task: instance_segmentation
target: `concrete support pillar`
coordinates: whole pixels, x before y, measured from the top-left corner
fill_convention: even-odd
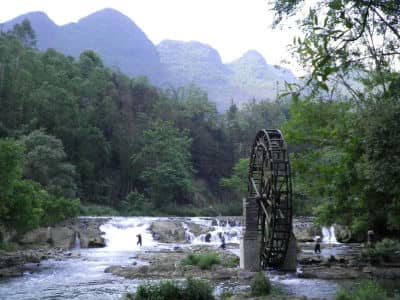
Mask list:
[[[255,198],[251,197],[243,199],[243,207],[244,223],[243,236],[240,243],[240,268],[252,271],[256,271],[260,270],[260,238],[257,231],[258,227],[257,220],[258,210],[258,206]]]
[[[297,267],[297,241],[292,231],[290,238],[287,252],[285,260],[281,268],[282,271],[288,271],[292,272],[296,271]]]

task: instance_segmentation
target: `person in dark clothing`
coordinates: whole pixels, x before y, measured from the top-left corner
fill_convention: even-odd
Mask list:
[[[221,233],[219,235],[221,242],[221,244],[220,249],[221,247],[224,251],[226,247],[224,235]]]
[[[137,246],[138,244],[141,248],[142,244],[142,238],[141,234],[137,234]]]
[[[320,254],[321,252],[320,239],[318,238],[317,237],[315,246],[314,251],[315,254]]]

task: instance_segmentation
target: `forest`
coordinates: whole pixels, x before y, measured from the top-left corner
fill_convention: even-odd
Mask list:
[[[329,1],[325,20],[318,20],[316,10],[311,8],[302,25],[305,36],[294,41],[293,49],[309,72],[298,84],[288,84],[285,92],[276,99],[254,100],[239,108],[233,102],[224,114],[217,113],[216,104],[208,100],[206,93],[195,86],[187,86],[176,89],[161,89],[151,85],[145,77],[130,78],[117,70],[106,67],[94,51],[84,51],[77,60],[51,49],[40,53],[35,47],[35,34],[27,20],[14,26],[13,30],[0,33],[0,232],[13,228],[22,233],[37,226],[53,224],[69,217],[84,214],[159,215],[240,215],[242,207],[242,199],[247,190],[247,174],[250,146],[257,131],[262,128],[281,128],[289,146],[293,173],[295,214],[300,215],[314,215],[320,224],[340,223],[350,226],[355,233],[372,228],[379,234],[394,235],[400,231],[400,200],[399,196],[400,158],[400,75],[397,70],[400,38],[397,25],[390,22],[399,16],[388,8],[371,5],[346,6],[348,1]],[[276,0],[277,25],[295,10],[299,1]],[[383,20],[371,9],[384,10],[388,19]]]

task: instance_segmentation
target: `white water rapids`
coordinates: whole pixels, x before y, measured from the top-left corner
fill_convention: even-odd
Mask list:
[[[57,299],[92,300],[104,299],[115,300],[119,299],[123,293],[135,291],[138,285],[144,281],[126,279],[103,272],[106,268],[112,265],[128,266],[134,263],[139,265],[145,262],[135,259],[138,253],[148,251],[152,252],[179,247],[189,247],[200,244],[208,245],[212,248],[220,247],[221,241],[220,235],[224,236],[228,251],[239,254],[239,243],[242,233],[242,227],[236,219],[200,218],[113,217],[100,227],[103,232],[107,247],[96,249],[81,249],[79,233],[75,235],[75,249],[71,250],[72,254],[68,254],[69,258],[61,260],[50,259],[28,267],[22,277],[12,278],[0,280],[0,299],[15,300]],[[334,283],[319,280],[317,285],[314,279],[298,279],[295,274],[282,275],[271,273],[269,275],[274,283],[283,284],[283,288],[295,294],[315,297],[329,298],[337,287]],[[161,243],[155,239],[149,229],[152,223],[161,220],[171,220],[181,225],[185,230],[186,242],[169,244]],[[203,228],[209,228],[198,235],[190,231],[192,222]],[[303,287],[309,284],[315,286],[314,294],[309,294]],[[137,233],[142,235],[142,247],[137,245]],[[233,288],[240,288],[239,284],[235,283]],[[222,287],[218,285],[215,290],[220,291]],[[322,252],[329,251],[322,246]],[[209,243],[206,237],[209,232]]]

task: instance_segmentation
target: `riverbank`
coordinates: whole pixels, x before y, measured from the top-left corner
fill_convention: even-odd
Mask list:
[[[68,220],[54,226],[38,228],[19,237],[15,236],[11,236],[9,242],[12,241],[14,251],[0,251],[0,278],[22,276],[27,270],[31,270],[32,264],[40,264],[43,260],[52,259],[61,260],[73,257],[71,250],[77,248],[93,248],[106,246],[100,226],[110,219],[106,217],[104,218],[76,218]]]
[[[11,262],[18,267],[14,273],[11,268],[7,276],[21,276],[0,281],[0,295],[7,295],[6,299],[32,299],[31,292],[35,288],[35,299],[43,299],[57,296],[61,299],[98,299],[100,294],[105,299],[118,299],[122,294],[135,291],[139,284],[154,280],[174,279],[179,280],[192,276],[206,279],[212,282],[216,296],[226,292],[233,294],[236,300],[248,286],[255,273],[245,271],[238,268],[239,243],[242,229],[240,218],[211,218],[145,217],[127,218],[121,217],[93,218],[89,217],[68,221],[46,230],[40,229],[25,236],[19,247],[36,247],[35,250],[22,250],[10,254],[0,253],[4,258],[2,263]],[[331,299],[343,282],[358,282],[359,278],[392,278],[397,281],[398,265],[369,265],[360,258],[364,248],[361,243],[345,244],[322,243],[322,255],[314,255],[312,242],[298,242],[298,273],[285,273],[273,271],[266,272],[272,283],[291,295],[289,299],[305,296],[314,299]],[[215,264],[209,269],[181,263],[188,255],[215,252],[220,258],[221,263]],[[302,229],[305,241],[319,228],[309,228],[295,220],[294,226]],[[221,243],[218,235],[223,235],[226,241],[226,250],[218,249]],[[138,234],[142,234],[143,247],[136,244]],[[227,266],[225,261],[235,262]],[[88,249],[89,245],[100,247]],[[53,245],[65,245],[57,248]],[[19,294],[14,295],[16,288]],[[71,290],[65,290],[66,285]]]

